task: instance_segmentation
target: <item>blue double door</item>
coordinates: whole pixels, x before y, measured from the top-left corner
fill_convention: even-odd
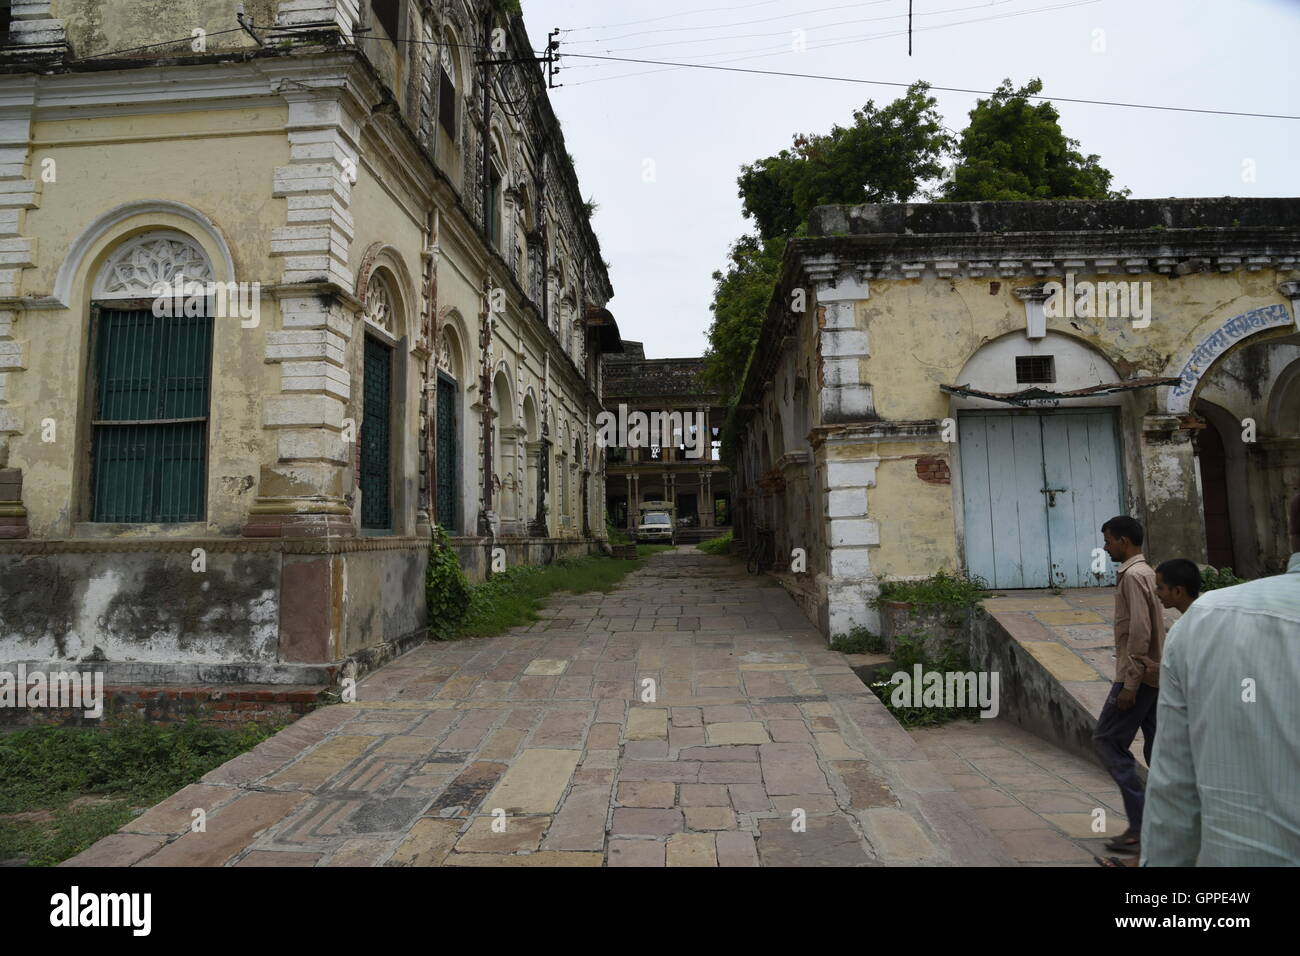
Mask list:
[[[1099,562],[1094,550],[1102,547],[1101,524],[1123,511],[1119,451],[1115,414],[1113,409],[1081,409],[1064,412],[976,412],[960,414],[958,433],[964,515],[966,566],[996,588],[1092,587],[1114,585],[1115,573],[1104,553]]]

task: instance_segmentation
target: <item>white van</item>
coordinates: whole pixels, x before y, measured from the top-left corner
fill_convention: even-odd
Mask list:
[[[666,511],[643,511],[636,530],[636,539],[638,543],[674,543],[675,535],[671,515]]]

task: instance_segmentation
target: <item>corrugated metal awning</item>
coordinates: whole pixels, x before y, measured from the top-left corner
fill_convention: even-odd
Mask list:
[[[1024,407],[1035,405],[1059,405],[1062,399],[1081,398],[1156,387],[1177,385],[1182,380],[1178,378],[1150,376],[1114,383],[1104,383],[1079,389],[1058,392],[1037,385],[1015,393],[993,393],[973,388],[968,385],[940,385],[941,390],[945,393]]]

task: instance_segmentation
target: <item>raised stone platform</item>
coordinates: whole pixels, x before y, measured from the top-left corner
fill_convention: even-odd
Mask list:
[[[991,669],[1002,669],[1002,693],[1008,697],[1007,716],[1034,732],[1083,757],[1095,761],[1090,738],[1112,685],[1115,665],[1113,632],[1115,588],[1063,589],[1059,594],[1047,591],[1001,591],[982,603],[992,621],[975,629],[972,659]],[[1142,735],[1139,731],[1132,750],[1142,764]],[[1178,619],[1178,611],[1165,611],[1166,630]]]

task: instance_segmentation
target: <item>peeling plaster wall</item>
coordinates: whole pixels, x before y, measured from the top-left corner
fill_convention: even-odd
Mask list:
[[[54,0],[51,4],[52,17],[64,17],[69,47],[80,57],[93,56],[159,42],[160,38],[190,37],[197,27],[213,35],[239,26],[235,17],[236,5],[225,0]],[[208,52],[254,50],[257,45],[248,34],[241,31],[207,38]],[[272,26],[279,0],[243,0],[244,11],[260,27]],[[141,51],[133,55],[150,55],[149,51]],[[183,44],[177,45],[189,52]]]
[[[95,648],[124,679],[321,680],[343,658],[387,653],[424,633],[423,579],[428,541],[414,536],[421,502],[418,412],[423,358],[413,354],[423,313],[427,215],[441,214],[438,275],[439,327],[456,310],[461,324],[461,534],[475,532],[482,480],[479,325],[484,279],[502,284],[515,260],[485,250],[472,216],[473,189],[456,198],[430,170],[406,131],[374,106],[383,100],[366,67],[323,53],[319,62],[280,56],[216,63],[224,50],[253,50],[243,32],[208,37],[209,60],[180,68],[164,57],[203,58],[182,43],[165,52],[127,56],[146,68],[104,70],[104,89],[120,84],[128,103],[102,100],[68,111],[59,98],[87,96],[85,74],[54,74],[41,80],[30,134],[21,116],[4,129],[24,161],[6,165],[7,211],[31,257],[8,271],[31,306],[0,312],[0,465],[8,488],[19,488],[29,537],[0,548],[0,655],[82,657]],[[205,519],[188,525],[105,525],[88,522],[90,424],[86,412],[91,284],[108,253],[144,231],[178,230],[202,245],[219,281],[262,284],[260,325],[246,330],[233,318],[214,322]],[[341,417],[362,419],[364,321],[348,298],[368,252],[380,243],[394,267],[405,341],[395,385],[405,413],[394,440],[394,536],[332,543],[328,553],[249,546],[219,555],[214,549],[206,576],[189,572],[189,550],[143,550],[148,539],[235,539],[247,530],[257,501],[293,499],[295,509],[350,493],[356,503],[355,459],[343,461]],[[554,444],[547,538],[503,542],[510,563],[538,563],[591,550],[583,537],[578,481],[564,509],[554,478],[577,438],[586,444],[599,399],[590,392],[591,364],[562,328],[560,340],[523,303],[519,287],[507,281],[507,312],[497,317],[491,343],[492,367],[504,362],[514,417],[530,390],[546,416]],[[235,27],[233,3],[56,0],[52,16],[65,17],[71,58]],[[552,162],[552,264],[568,276],[566,290],[603,306],[610,292],[570,190]],[[524,131],[511,128],[506,163],[532,188]],[[128,203],[149,207],[117,222],[73,255],[92,223]],[[594,457],[589,497],[593,533],[602,535],[604,492]],[[272,23],[288,0],[258,0],[245,6],[260,28]],[[21,102],[33,87],[28,76],[5,79]],[[338,83],[316,95],[296,77]],[[360,145],[356,182],[346,181],[347,160]],[[57,440],[42,441],[41,421],[57,426]],[[53,181],[41,181],[46,159],[55,162]],[[335,282],[339,296],[322,292],[314,282]],[[284,283],[304,283],[303,291],[269,291]],[[513,512],[518,531],[535,515]]]
[[[1228,332],[1231,351],[1213,345],[1214,364],[1197,384],[1196,399],[1220,406],[1226,423],[1253,417],[1262,438],[1244,451],[1250,476],[1232,489],[1234,520],[1247,515],[1259,571],[1271,570],[1286,552],[1280,503],[1300,487],[1300,423],[1277,423],[1279,407],[1300,420],[1300,403],[1282,395],[1300,357],[1300,336],[1277,319],[1295,314],[1280,285],[1294,278],[1294,201],[1181,200],[1140,204],[978,204],[960,209],[919,206],[826,207],[814,214],[814,237],[793,245],[745,387],[744,401],[755,410],[741,436],[737,488],[753,487],[765,436],[774,449],[787,439],[794,403],[780,385],[779,371],[788,357],[815,368],[813,467],[827,498],[821,520],[828,571],[817,576],[821,625],[830,636],[876,620],[867,604],[882,578],[924,577],[964,561],[960,446],[941,441],[943,422],[969,408],[1010,407],[947,395],[940,385],[990,385],[964,381],[967,363],[986,345],[1000,339],[1007,363],[1017,354],[1054,353],[1053,336],[1067,336],[1079,346],[1058,357],[1058,381],[1087,376],[1087,353],[1104,369],[1091,382],[1138,377],[1179,377],[1200,345],[1238,316],[1253,315],[1255,333]],[[1191,427],[1168,409],[1164,387],[1062,402],[1117,410],[1124,509],[1147,524],[1152,557],[1186,556],[1205,561],[1205,534]],[[1027,338],[1027,301],[1016,294],[1050,280],[1064,283],[1068,272],[1076,283],[1144,282],[1151,324],[1135,328],[1131,315],[1056,315],[1046,317],[1047,340]],[[800,316],[779,308],[796,288],[815,295],[815,306]],[[815,541],[814,531],[793,519],[790,534]],[[1024,351],[1004,346],[1021,340]]]
[[[349,555],[347,566],[347,617],[343,653],[351,654],[380,643],[391,642],[413,634],[422,634],[426,625],[426,614],[423,600],[427,553],[422,551],[416,552],[391,550]]]
[[[282,111],[220,111],[125,118],[104,118],[34,124],[33,166],[47,156],[56,160],[57,182],[45,184],[40,206],[27,212],[25,232],[35,238],[40,254],[23,278],[26,291],[50,291],[75,241],[100,216],[126,204],[171,200],[203,211],[230,241],[236,274],[225,276],[221,251],[187,219],[169,214],[144,214],[117,225],[92,246],[73,278],[68,308],[25,312],[16,325],[20,337],[29,341],[27,370],[8,379],[7,402],[24,408],[28,428],[9,438],[11,460],[22,463],[25,474],[24,500],[33,537],[65,537],[86,518],[80,486],[89,479],[78,449],[89,439],[84,412],[91,286],[103,260],[125,237],[144,231],[174,228],[201,243],[221,281],[260,282],[266,288],[278,281],[268,254],[271,226],[283,220],[283,201],[263,197],[267,183],[255,184],[244,176],[287,160]],[[275,300],[263,293],[260,326],[247,330],[234,318],[214,321],[207,489],[208,518],[197,533],[237,534],[246,516],[260,468],[274,453],[262,429],[261,396],[278,391],[278,371],[263,363],[266,331],[278,327]],[[134,530],[147,535],[192,536],[197,529],[156,526]],[[53,419],[58,440],[44,443],[39,422]],[[185,136],[160,146],[157,137]],[[231,138],[233,129],[249,134]]]
[[[1009,334],[1024,336],[1025,306],[1012,292],[1032,280],[930,279],[872,282],[870,299],[857,305],[858,326],[871,337],[871,357],[862,361],[861,378],[872,385],[876,411],[885,421],[941,420],[957,413],[939,384],[957,384],[964,365],[984,344]],[[1047,331],[1069,335],[1096,350],[1126,378],[1178,374],[1193,348],[1232,317],[1277,303],[1280,274],[1272,269],[1256,273],[1194,274],[1179,278],[1147,273],[1128,276],[1077,274],[1076,282],[1130,280],[1151,283],[1151,325],[1139,330],[1125,318],[1048,317]],[[1120,410],[1120,434],[1129,512],[1143,518],[1152,535],[1147,549],[1159,556],[1189,555],[1204,561],[1205,529],[1189,444],[1162,444],[1143,437],[1143,416],[1158,413],[1156,389],[1100,399]],[[961,537],[960,497],[925,488],[902,462],[886,462],[879,468],[873,513],[882,521],[879,561],[893,576],[926,576],[957,561],[958,549],[941,544]],[[1253,414],[1264,423],[1269,390],[1295,349],[1291,346],[1255,346],[1275,356],[1267,360],[1248,358],[1249,348],[1216,365],[1206,397],[1213,396],[1239,419]],[[928,447],[928,454],[959,459],[960,450],[939,442]],[[934,317],[929,323],[911,320],[917,315]],[[1259,486],[1249,490],[1262,496],[1268,492]],[[945,334],[933,334],[937,320]],[[931,502],[918,511],[915,503]]]
[[[279,555],[267,554],[209,554],[206,572],[193,572],[190,553],[120,553],[0,554],[0,660],[105,660],[117,662],[268,663],[278,660],[279,598]]]
[[[862,362],[862,373],[873,387],[877,415],[886,420],[904,421],[947,417],[949,398],[939,390],[939,384],[953,384],[968,359],[984,344],[1009,333],[1025,332],[1025,307],[1012,290],[1051,278],[1063,282],[1064,276],[1014,279],[924,279],[871,282],[871,299],[857,304],[857,326],[870,335],[871,355]],[[1153,307],[1150,327],[1138,330],[1125,318],[1047,318],[1047,329],[1077,338],[1105,356],[1125,378],[1169,374],[1176,375],[1195,345],[1233,316],[1278,303],[1277,284],[1284,278],[1272,269],[1255,273],[1197,274],[1176,278],[1155,274],[1125,275],[1077,274],[1076,282],[1131,280],[1150,282]]]

